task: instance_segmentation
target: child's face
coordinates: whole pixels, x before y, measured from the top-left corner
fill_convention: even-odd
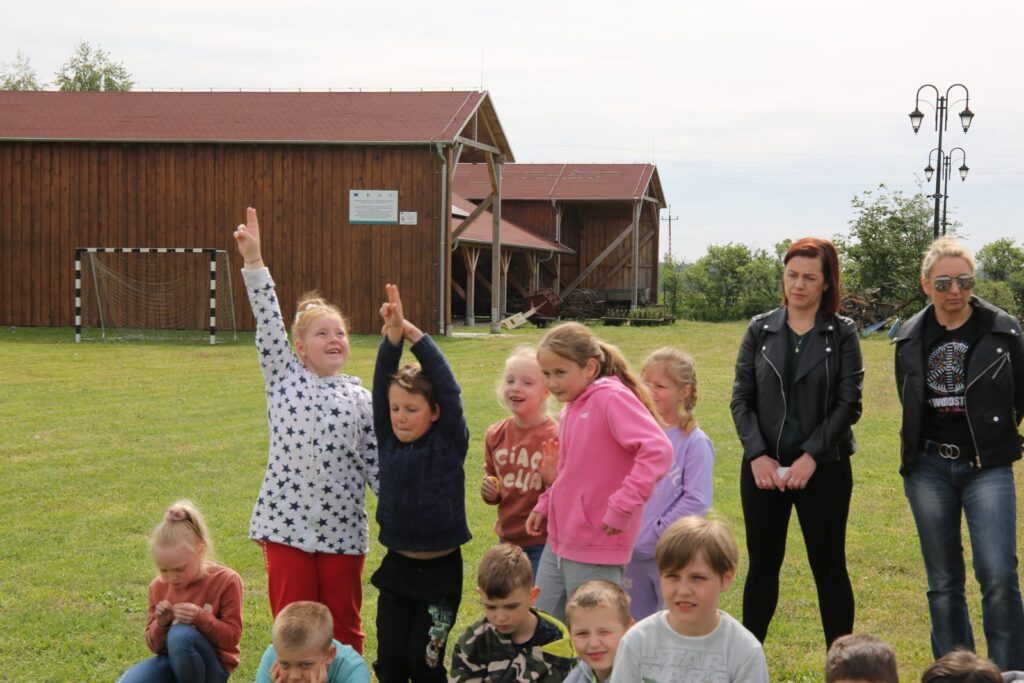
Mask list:
[[[485,618],[494,628],[504,635],[512,638],[513,642],[524,642],[532,636],[536,625],[531,618],[530,608],[535,604],[540,589],[535,586],[528,588],[524,586],[513,590],[506,598],[494,598],[487,596],[480,588],[476,589],[485,612]]]
[[[618,610],[610,606],[603,605],[591,608],[573,608],[570,618],[570,634],[580,659],[590,667],[601,680],[605,680],[612,667],[619,643],[629,626],[628,622],[624,624]]]
[[[691,392],[691,386],[680,386],[666,373],[663,365],[653,364],[643,370],[643,380],[651,393],[654,404],[659,416],[666,425],[673,425],[679,422],[680,407]]]
[[[277,658],[277,665],[279,678],[274,681],[320,683],[327,683],[327,672],[336,655],[336,648],[333,643],[326,649],[310,645],[293,648],[275,647]]]
[[[516,360],[507,365],[503,382],[503,397],[511,413],[522,420],[534,419],[542,413],[543,404],[548,395],[544,377],[538,365],[524,360]]]
[[[598,368],[596,359],[588,359],[587,363],[582,366],[547,349],[542,349],[538,352],[537,359],[546,380],[548,390],[561,402],[569,402],[578,397],[597,375]]]
[[[730,585],[734,577],[733,569],[721,576],[710,567],[703,553],[697,553],[689,565],[661,574],[660,586],[668,611],[668,622],[675,631],[686,636],[701,636],[709,634],[717,627],[719,619],[718,610],[720,596]]]
[[[163,580],[170,585],[185,587],[200,577],[202,570],[202,555],[185,543],[180,543],[169,547],[154,546],[152,550],[154,561]]]
[[[334,376],[344,365],[350,350],[348,335],[340,318],[332,314],[324,314],[313,319],[300,339],[295,340],[296,353],[307,367],[316,374],[325,377]]]
[[[427,400],[423,395],[410,392],[396,384],[392,384],[389,389],[390,416],[392,429],[399,440],[404,443],[411,443],[424,435],[439,418],[440,414],[439,406],[431,409]]]

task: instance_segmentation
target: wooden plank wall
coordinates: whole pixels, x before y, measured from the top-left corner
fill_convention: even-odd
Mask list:
[[[63,326],[73,325],[73,249],[81,246],[212,247],[230,251],[235,305],[241,329],[252,329],[253,321],[237,269],[242,267],[231,234],[243,219],[246,205],[260,210],[264,256],[274,275],[286,319],[293,315],[296,298],[306,290],[319,289],[346,312],[354,332],[377,332],[380,328],[377,311],[385,282],[397,282],[403,291],[407,315],[429,332],[438,333],[438,281],[440,188],[438,159],[429,147],[359,147],[252,145],[0,142],[0,325]],[[417,226],[355,226],[347,224],[349,189],[394,189],[400,191],[399,210],[418,212]]]
[[[562,256],[562,278],[563,286],[573,281],[584,267],[590,264],[632,221],[632,201],[612,202],[576,202],[564,204],[562,225],[563,243],[577,251],[576,255]],[[631,239],[627,238],[581,283],[580,287],[598,289],[629,289],[632,285],[629,262],[612,273],[612,267],[631,254]],[[640,249],[640,264],[639,283],[641,288],[655,289],[658,241],[656,232],[654,237]],[[648,201],[641,214],[640,235],[641,242],[657,228],[657,209]]]

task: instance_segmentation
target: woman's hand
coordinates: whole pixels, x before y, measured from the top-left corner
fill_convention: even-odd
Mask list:
[[[500,498],[500,494],[497,477],[490,475],[485,475],[482,482],[481,489],[481,496],[484,501],[490,504],[494,504],[498,502]]]
[[[778,475],[779,461],[766,454],[756,458],[751,461],[751,466],[756,486],[761,489],[777,489],[784,492],[786,485]]]
[[[259,224],[256,209],[249,207],[246,211],[246,223],[238,226],[234,232],[234,237],[238,250],[242,257],[246,268],[253,269],[263,267],[259,229]]]
[[[816,470],[816,462],[810,454],[804,453],[792,465],[782,478],[782,481],[786,488],[794,490],[804,489]]]
[[[538,512],[535,511],[531,512],[526,521],[525,528],[526,532],[532,536],[539,536],[543,534],[546,528],[546,516]]]
[[[175,623],[190,624],[194,624],[197,619],[199,614],[203,610],[199,606],[191,603],[177,603],[172,608]]]
[[[608,535],[615,535],[620,534],[622,530],[612,527],[606,524],[602,524],[603,531]]]
[[[542,445],[542,457],[539,469],[542,482],[545,486],[549,486],[554,483],[557,476],[558,453],[559,443],[557,437],[546,440]]]
[[[163,627],[168,627],[172,624],[173,618],[172,606],[170,602],[166,600],[162,600],[155,606],[154,610],[157,621],[158,624]]]

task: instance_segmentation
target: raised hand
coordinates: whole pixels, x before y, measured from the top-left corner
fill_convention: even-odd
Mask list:
[[[387,335],[390,342],[396,345],[402,340],[405,324],[403,308],[398,288],[393,284],[386,284],[387,301],[381,305],[380,314],[384,324],[383,332]]]
[[[249,207],[246,211],[246,223],[238,225],[233,234],[238,249],[247,268],[259,268],[263,266],[261,250],[259,224],[256,209]]]

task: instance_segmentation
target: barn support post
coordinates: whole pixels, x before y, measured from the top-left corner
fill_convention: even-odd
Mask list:
[[[501,267],[502,275],[500,291],[500,314],[503,318],[507,313],[508,275],[513,252],[506,250],[501,253]]]
[[[529,288],[534,291],[540,288],[539,281],[539,256],[535,253],[527,253],[527,258],[530,278],[529,281]]]
[[[563,204],[552,199],[555,210],[555,241],[559,244],[563,244],[562,240],[561,229],[563,210]],[[553,286],[554,291],[559,291],[561,287],[561,264],[562,254],[557,254],[555,262],[555,276]]]
[[[639,199],[634,199],[633,207],[632,230],[632,259],[631,282],[631,307],[635,309],[638,305],[639,275],[639,222],[642,203]]]
[[[492,192],[495,196],[495,200],[492,205],[492,245],[491,268],[491,282],[495,284],[491,289],[491,306],[490,333],[499,334],[501,330],[500,322],[501,298],[502,287],[498,286],[501,281],[501,248],[500,237],[501,203],[501,182],[502,164],[496,154],[489,154],[487,160],[492,186]]]
[[[476,271],[481,249],[477,247],[462,245],[462,251],[466,266],[466,305],[465,324],[469,327],[475,326],[475,289]]]

